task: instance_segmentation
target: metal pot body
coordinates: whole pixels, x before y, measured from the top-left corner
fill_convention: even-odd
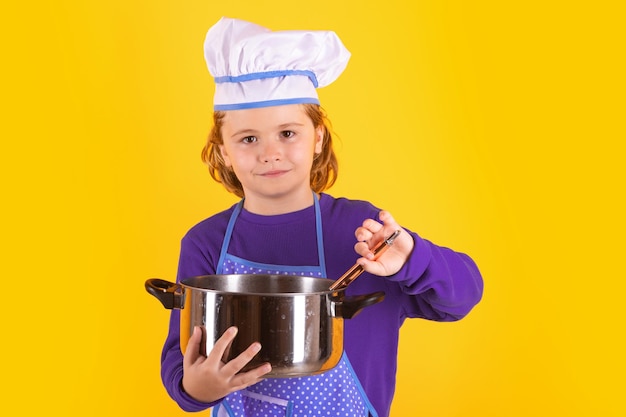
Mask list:
[[[354,317],[362,308],[381,301],[385,294],[378,293],[354,297],[345,297],[343,291],[335,292],[329,290],[330,281],[325,279],[295,276],[260,275],[213,275],[196,277],[184,280],[179,285],[160,280],[148,280],[145,285],[149,292],[160,299],[166,308],[180,308],[180,331],[181,349],[184,353],[194,327],[199,326],[203,331],[201,354],[208,355],[218,338],[231,326],[238,327],[238,334],[224,354],[223,361],[227,362],[240,354],[254,342],[260,342],[262,349],[241,371],[247,371],[269,361],[273,370],[265,377],[286,377],[311,375],[326,371],[337,365],[343,352],[343,319]],[[169,293],[167,300],[173,300],[171,307],[160,295]],[[154,287],[160,287],[159,294],[155,294]]]

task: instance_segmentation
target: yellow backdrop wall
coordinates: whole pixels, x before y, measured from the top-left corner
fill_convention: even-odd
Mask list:
[[[624,9],[618,1],[376,1],[345,2],[321,0],[312,3],[244,1],[44,0],[4,4],[0,18],[2,94],[1,128],[3,338],[1,391],[3,415],[185,416],[165,394],[159,378],[159,357],[169,313],[142,289],[148,277],[175,278],[179,239],[190,226],[236,201],[211,180],[198,157],[210,125],[213,84],[203,62],[202,43],[206,31],[221,15],[249,19],[275,29],[335,29],[353,55],[345,74],[319,94],[339,137],[340,178],[331,194],[369,200],[393,213],[399,222],[432,241],[471,254],[485,275],[485,300],[465,319],[457,323],[407,322],[402,331],[397,390],[392,416],[623,416],[624,343],[622,318],[625,284],[623,267],[624,201]]]

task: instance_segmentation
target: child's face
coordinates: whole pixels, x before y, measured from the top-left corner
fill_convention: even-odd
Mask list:
[[[230,111],[225,112],[222,129],[223,144],[220,149],[226,165],[232,168],[243,187],[246,199],[255,198],[294,198],[311,195],[310,174],[314,156],[322,151],[323,127],[316,128],[300,104],[288,105]]]

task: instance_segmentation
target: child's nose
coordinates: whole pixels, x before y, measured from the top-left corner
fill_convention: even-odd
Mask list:
[[[280,144],[276,142],[272,141],[268,141],[264,145],[260,156],[262,161],[267,163],[268,162],[276,161],[281,159],[282,152]]]

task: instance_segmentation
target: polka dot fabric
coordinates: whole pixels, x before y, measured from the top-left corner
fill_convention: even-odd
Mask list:
[[[340,416],[349,417],[369,416],[368,411],[354,380],[351,372],[343,357],[340,364],[331,370],[322,374],[308,377],[304,377],[277,379],[266,379],[244,390],[230,395],[226,400],[232,416],[241,417],[285,417]]]
[[[268,269],[265,267],[254,265],[242,264],[232,259],[227,258],[224,262],[221,273],[226,274],[259,274],[282,275],[287,275],[308,276],[320,278],[324,276],[321,271],[297,271],[289,270],[282,266],[277,266],[273,269]],[[309,269],[319,269],[315,267],[302,267]]]

